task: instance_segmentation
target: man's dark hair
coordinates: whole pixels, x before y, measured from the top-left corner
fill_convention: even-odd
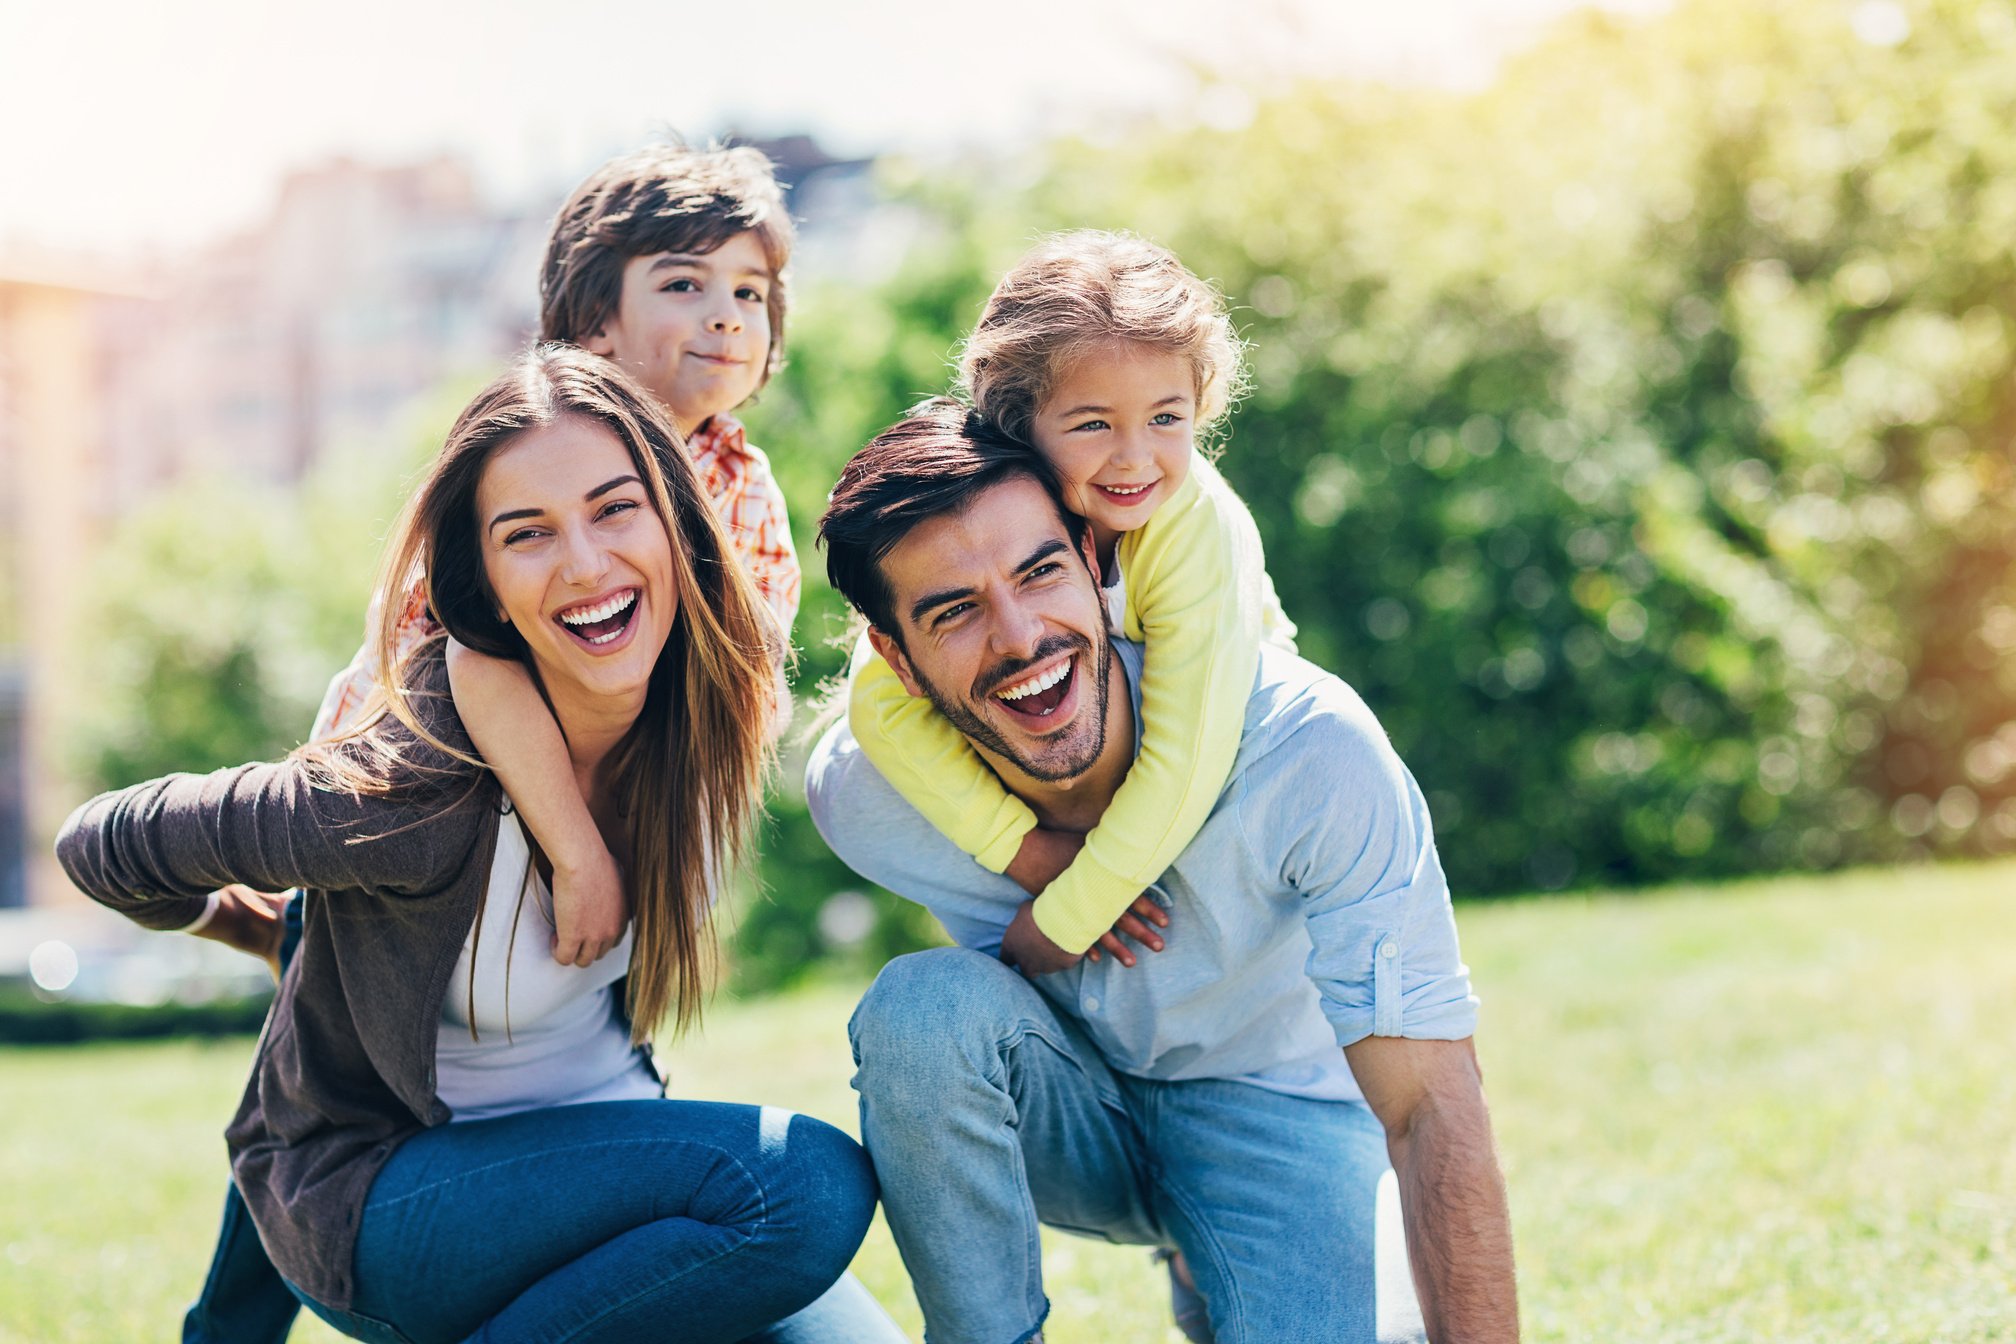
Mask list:
[[[786,269],[796,236],[769,159],[749,146],[697,150],[667,143],[608,160],[576,188],[555,219],[541,273],[541,340],[582,344],[617,314],[625,265],[631,258],[666,252],[708,254],[739,233],[752,231],[761,245],[772,276],[766,296],[771,338],[763,377],[766,382],[781,364],[787,303]]]
[[[876,627],[901,643],[901,633],[892,609],[893,599],[880,562],[915,526],[932,518],[963,511],[987,489],[1018,476],[1038,481],[1050,498],[1074,543],[1080,542],[1087,522],[1066,506],[1060,482],[1048,462],[1030,446],[1002,432],[961,402],[940,396],[914,406],[903,419],[878,434],[846,464],[819,525],[820,543],[826,548],[829,583]]]

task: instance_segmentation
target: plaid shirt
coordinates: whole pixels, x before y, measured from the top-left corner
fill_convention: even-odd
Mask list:
[[[741,423],[726,413],[715,415],[686,441],[701,486],[714,505],[763,600],[773,612],[788,640],[800,602],[801,574],[790,531],[784,497],[761,450],[748,443]],[[331,681],[310,735],[315,741],[351,726],[377,682],[362,648],[347,667]],[[426,608],[423,584],[411,585],[395,631],[393,652],[395,665],[422,641],[441,630]],[[377,611],[367,617],[367,629],[376,627]]]

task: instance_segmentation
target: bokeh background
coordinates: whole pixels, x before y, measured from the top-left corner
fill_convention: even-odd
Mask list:
[[[385,521],[461,399],[527,336],[545,220],[570,182],[607,153],[674,126],[695,138],[738,132],[776,157],[805,228],[786,371],[745,417],[785,482],[811,580],[798,634],[802,691],[833,670],[840,611],[822,582],[810,532],[841,461],[912,400],[945,387],[952,349],[996,276],[1044,228],[1130,227],[1171,246],[1233,299],[1257,378],[1225,441],[1224,469],[1259,517],[1276,582],[1312,657],[1362,689],[1428,791],[1455,889],[1468,898],[2016,850],[2016,596],[2011,566],[2012,287],[2016,287],[2016,20],[2002,3],[1696,3],[1618,13],[1527,3],[1430,5],[1411,23],[1283,5],[1238,30],[1200,8],[1147,17],[1097,5],[1011,28],[939,19],[935,43],[897,57],[872,23],[843,23],[813,89],[800,44],[721,18],[693,29],[613,8],[601,20],[638,29],[622,54],[588,43],[528,90],[548,21],[518,10],[397,41],[387,29],[335,87],[284,88],[302,57],[252,59],[288,22],[248,10],[211,36],[152,10],[132,33],[10,9],[10,98],[20,104],[39,44],[107,40],[115,77],[162,41],[194,64],[150,64],[170,145],[139,103],[102,83],[81,129],[11,116],[0,309],[7,540],[0,612],[0,902],[60,901],[44,842],[84,791],[280,753],[300,739],[326,675],[350,654]],[[924,934],[889,898],[859,890],[806,826],[788,769],[737,958],[744,982],[781,983],[832,954],[878,959]],[[347,152],[291,164],[288,154],[350,135]]]
[[[1305,653],[1360,688],[1428,793],[1451,882],[1463,901],[1883,865],[1847,910],[1932,899],[1919,866],[2016,852],[2016,12],[2000,0],[1683,0],[1580,9],[1563,0],[1418,0],[1409,6],[1030,3],[1005,11],[897,4],[692,12],[621,4],[421,9],[362,0],[326,23],[251,4],[66,10],[0,1],[0,898],[0,1020],[16,1039],[254,1023],[260,973],[180,939],[134,940],[80,909],[45,856],[56,823],[90,790],[282,753],[301,739],[326,679],[354,651],[377,548],[407,484],[461,403],[531,332],[536,258],[552,208],[601,158],[669,132],[756,142],[775,158],[802,224],[786,370],[744,415],[787,489],[808,586],[797,634],[801,699],[839,666],[843,613],[824,583],[811,532],[841,462],[910,402],[945,388],[956,343],[999,273],[1046,228],[1131,228],[1169,245],[1231,297],[1256,376],[1223,441],[1223,470],[1251,505]],[[734,937],[733,984],[747,995],[811,980],[847,984],[935,933],[915,910],[849,875],[813,833],[788,763]],[[1828,927],[1823,885],[1761,929]],[[1988,1191],[1994,1239],[2007,1249],[2016,1195]],[[2016,868],[1969,877],[1981,911]]]

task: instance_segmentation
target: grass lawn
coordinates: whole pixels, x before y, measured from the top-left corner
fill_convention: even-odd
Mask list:
[[[1464,907],[1458,919],[1486,1011],[1480,1041],[1515,1217],[1526,1338],[1545,1341],[2016,1341],[2016,865],[1803,878],[1624,898],[1560,898]],[[0,1342],[107,1344],[173,1338],[205,1264],[225,1173],[220,1127],[234,1105],[252,1046],[240,1041],[0,1051]],[[670,1053],[679,1094],[782,1103],[854,1128],[844,1024],[856,991],[849,986],[717,1007],[702,1038]],[[1177,1340],[1146,1253],[1052,1235],[1045,1248],[1054,1344]],[[915,1336],[920,1324],[890,1240],[878,1222],[855,1269]],[[296,1341],[338,1338],[305,1317]]]

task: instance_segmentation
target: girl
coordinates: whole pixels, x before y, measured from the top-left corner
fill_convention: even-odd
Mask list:
[[[1161,937],[1141,921],[1167,926],[1166,915],[1142,894],[1195,836],[1230,775],[1262,637],[1292,651],[1294,630],[1273,592],[1251,515],[1197,448],[1198,434],[1219,423],[1242,384],[1241,350],[1220,295],[1160,246],[1125,234],[1081,230],[1049,237],[999,283],[963,350],[961,389],[982,414],[1047,457],[1065,483],[1068,501],[1092,526],[1112,626],[1147,645],[1141,751],[1103,821],[1082,840],[1046,833],[928,702],[913,698],[863,640],[852,673],[849,726],[872,762],[918,811],[983,865],[1016,879],[1037,898],[1011,930],[1002,955],[1033,975],[1059,969],[1102,946],[1131,966],[1122,930],[1157,951]],[[1043,688],[1033,688],[1029,710],[1041,713]]]
[[[302,940],[285,974],[229,1139],[235,1178],[271,1257],[297,1297],[336,1327],[361,1340],[655,1340],[675,1318],[682,1339],[901,1338],[844,1272],[873,1212],[874,1182],[859,1146],[827,1125],[761,1107],[665,1100],[647,1046],[661,1019],[695,1020],[712,949],[711,892],[748,831],[768,757],[772,629],[660,407],[611,363],[566,346],[530,353],[465,410],[396,532],[378,583],[377,693],[359,728],[277,763],[157,780],[87,802],[64,826],[58,853],[79,888],[148,927],[174,928],[224,882],[309,889]],[[428,608],[457,642],[535,674],[566,736],[570,766],[603,841],[631,873],[632,930],[610,956],[589,968],[555,964],[537,932],[551,929],[550,868],[470,745],[447,694],[441,635],[394,659],[405,583],[424,572]]]

